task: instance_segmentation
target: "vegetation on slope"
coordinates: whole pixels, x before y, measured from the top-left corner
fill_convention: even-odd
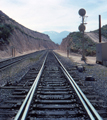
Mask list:
[[[8,39],[11,34],[13,30],[13,26],[9,24],[1,24],[0,22],[0,45],[5,44],[9,44],[9,43]]]
[[[5,14],[1,11],[0,12],[0,45],[5,45],[3,44],[8,45],[9,43],[9,38],[12,33],[14,29],[18,30],[23,34],[36,40],[42,40],[47,41],[47,40],[40,38],[32,36],[24,32],[20,27],[16,26],[13,24],[6,24],[5,21],[7,20],[8,21],[9,20],[13,22],[14,24],[15,21],[14,20],[10,18]],[[35,31],[34,31],[35,33],[37,32]]]
[[[70,33],[71,38],[72,36],[72,41],[71,42],[72,44],[71,51],[75,52],[79,52],[82,51],[82,33],[78,32],[73,32],[75,33]],[[85,50],[86,55],[91,55],[91,56],[96,54],[96,43],[91,40],[90,38],[85,36],[84,38],[84,42]],[[107,37],[107,25],[104,25],[101,29],[101,35],[105,37],[106,39]],[[99,33],[99,32],[98,28],[97,30],[91,32],[98,33]]]
[[[5,44],[9,44],[9,40],[8,39],[9,37],[12,33],[14,29],[20,30],[19,31],[23,34],[27,35],[27,36],[32,38],[36,40],[42,40],[47,41],[47,40],[36,37],[34,37],[26,33],[21,29],[17,26],[15,26],[11,24],[5,24],[7,23],[3,24],[5,23],[0,23],[0,43],[1,45]]]
[[[74,33],[70,33],[69,36],[73,39],[70,39],[69,44],[71,45],[70,50],[70,51],[75,52],[81,53],[82,49],[82,42],[83,40],[82,33],[78,32],[72,32]],[[84,44],[85,52],[86,56],[91,55],[91,56],[96,54],[96,43],[93,42],[90,38],[85,36],[84,39]]]

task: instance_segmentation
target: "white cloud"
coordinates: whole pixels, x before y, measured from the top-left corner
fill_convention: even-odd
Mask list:
[[[96,28],[97,26],[98,15],[101,13],[107,12],[106,7],[107,9],[107,1],[105,0],[80,0],[82,1],[77,0],[73,1],[69,0],[0,0],[1,10],[9,16],[21,24],[31,29],[38,31],[53,30],[60,31],[58,32],[65,30],[73,31],[77,31],[78,29],[78,27],[81,22],[81,18],[79,18],[78,11],[81,8],[85,8],[89,17],[87,19],[88,24],[87,25],[87,30],[91,30]],[[105,22],[106,16],[104,19],[104,24]]]

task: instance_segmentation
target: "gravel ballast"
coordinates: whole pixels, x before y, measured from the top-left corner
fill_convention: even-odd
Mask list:
[[[99,64],[88,64],[84,63],[80,64],[76,62],[75,62],[70,58],[64,57],[60,55],[59,56],[59,57],[62,62],[65,66],[68,66],[68,68],[73,66],[77,67],[76,66],[80,65],[84,67],[85,69],[85,71],[81,72],[80,73],[77,69],[76,72],[76,74],[79,76],[80,80],[86,87],[88,86],[92,86],[94,91],[97,93],[95,94],[98,94],[101,98],[102,99],[104,100],[105,104],[107,104],[107,98],[106,100],[107,96],[107,67],[104,66]],[[85,80],[87,76],[90,76],[94,78],[96,80],[94,81],[87,81]]]
[[[80,64],[85,67],[85,71],[81,72],[80,73],[77,69],[76,72],[76,73],[79,77],[81,82],[86,86],[92,86],[94,91],[97,92],[95,93],[101,96],[101,97],[105,102],[106,104],[107,102],[107,98],[106,100],[107,96],[107,67],[103,66],[99,64],[90,64],[92,65],[87,64],[83,63],[85,64]],[[19,81],[24,74],[33,66],[33,64],[29,64],[18,73],[10,78],[10,76],[8,79],[8,77],[4,80],[9,81],[7,80],[15,81]],[[60,55],[58,55],[61,61],[64,65],[64,66],[68,66],[68,68],[72,68],[70,67],[75,66],[75,68],[78,64],[77,62],[73,62],[73,60],[71,60],[71,58],[64,57]],[[87,81],[84,79],[88,76],[92,76],[95,80],[96,81]],[[43,56],[41,56],[39,60],[39,62],[38,60],[35,64],[39,65],[39,63],[42,58],[43,61]],[[1,86],[5,83],[1,82],[0,81],[1,85]]]

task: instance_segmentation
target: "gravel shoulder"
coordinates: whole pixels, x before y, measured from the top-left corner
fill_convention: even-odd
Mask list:
[[[81,73],[82,72],[78,72],[78,75],[80,75],[80,79],[82,79],[85,85],[88,86],[93,86],[93,88],[96,92],[97,93],[102,97],[105,102],[106,104],[107,102],[107,98],[106,100],[107,96],[107,67],[103,66],[99,64],[96,64],[96,57],[87,57],[87,60],[85,64],[84,61],[81,61],[81,55],[79,54],[72,53],[68,56],[70,57],[68,58],[67,57],[66,51],[65,53],[61,51],[58,50],[56,51],[55,52],[64,57],[70,61],[72,61],[74,65],[80,64],[85,67],[85,71]],[[91,76],[94,77],[95,81],[85,81],[85,77],[87,76]]]
[[[44,56],[44,54],[47,52],[42,52],[44,53],[38,53],[34,56],[30,56],[30,57],[23,60],[21,62],[14,65],[10,66],[9,67],[5,69],[0,71],[0,87],[5,85],[6,84],[8,83],[6,82],[10,83],[14,83],[20,81],[20,80],[28,71],[32,66],[33,68],[33,65],[38,64],[35,66],[38,66],[42,58],[43,60]]]
[[[80,64],[84,66],[85,67],[85,71],[81,73],[82,72],[77,71],[77,74],[81,76],[80,77],[81,81],[85,84],[83,85],[89,86],[93,86],[93,88],[96,92],[96,93],[102,97],[106,104],[107,102],[107,98],[106,100],[107,96],[107,67],[97,64],[96,63],[96,58],[94,57],[87,57],[87,64],[82,61],[81,60],[81,55],[79,54],[73,54],[75,53],[70,54],[69,58],[68,59],[66,53],[56,50],[58,51],[54,51],[59,54],[63,60],[64,61],[68,64],[68,66],[72,65],[77,66],[75,65]],[[13,76],[13,77],[8,76],[5,78],[0,80],[0,86],[1,86],[5,83],[7,82],[5,81],[16,81],[20,80],[20,79],[33,65],[35,61],[33,61],[32,64],[29,64],[29,62],[22,66],[21,71]],[[85,77],[87,76],[91,76],[95,78],[95,81],[85,81]],[[42,58],[43,61],[43,56],[41,56],[39,60],[36,63],[38,67],[39,64],[41,63],[39,63]],[[1,73],[0,79],[3,75]],[[12,69],[16,71],[16,68]],[[26,64],[26,68],[25,66]],[[4,75],[4,72],[3,73]],[[2,92],[1,93],[2,95]]]

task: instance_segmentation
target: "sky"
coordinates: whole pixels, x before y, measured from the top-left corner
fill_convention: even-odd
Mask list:
[[[39,32],[50,31],[62,32],[63,31],[71,31],[69,32],[79,31],[78,28],[82,21],[82,19],[78,12],[81,8],[84,8],[86,11],[85,23],[87,23],[86,26],[86,32],[98,29],[98,16],[101,15],[101,19],[102,23],[101,24],[102,26],[106,24],[107,24],[107,0],[0,0],[0,10],[19,23],[28,28]]]

